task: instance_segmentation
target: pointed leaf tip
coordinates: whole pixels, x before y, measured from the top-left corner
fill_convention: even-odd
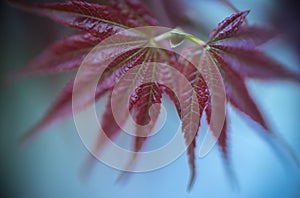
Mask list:
[[[240,26],[242,25],[245,20],[247,15],[249,14],[250,10],[246,10],[246,11],[239,12],[232,15],[226,18],[218,24],[218,26],[211,32],[209,36],[210,38],[209,42],[217,41],[225,38],[230,37],[239,30]]]

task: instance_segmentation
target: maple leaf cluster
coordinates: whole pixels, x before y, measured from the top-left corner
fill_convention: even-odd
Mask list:
[[[249,11],[238,12],[223,20],[210,34],[208,42],[198,42],[194,45],[183,49],[184,57],[179,57],[173,52],[162,49],[156,49],[146,46],[133,47],[112,61],[104,71],[97,85],[95,96],[96,101],[108,93],[108,103],[101,119],[101,126],[108,137],[113,139],[121,132],[122,126],[115,121],[112,110],[111,101],[113,88],[126,73],[130,69],[140,65],[143,71],[137,78],[148,78],[148,83],[143,84],[134,90],[129,101],[122,101],[129,103],[129,108],[136,123],[143,125],[150,123],[149,127],[142,132],[150,135],[160,114],[160,108],[158,108],[149,115],[150,107],[155,104],[161,106],[163,93],[167,95],[175,105],[182,124],[182,131],[187,142],[189,142],[187,150],[191,172],[189,187],[193,184],[195,173],[195,155],[196,139],[200,126],[201,115],[206,112],[207,122],[211,125],[215,121],[211,119],[212,110],[218,101],[218,83],[224,85],[227,102],[261,126],[266,133],[272,134],[265,120],[248,91],[245,81],[250,78],[263,80],[284,79],[300,82],[300,76],[293,73],[258,49],[258,47],[273,38],[274,34],[269,30],[256,26],[243,24]],[[82,33],[68,37],[51,45],[23,69],[14,74],[15,78],[31,75],[56,73],[78,69],[91,50],[105,39],[127,29],[148,26],[159,26],[159,21],[151,16],[151,12],[138,1],[134,0],[109,0],[107,5],[102,5],[80,1],[68,1],[64,3],[36,4],[32,5],[20,4],[14,4],[20,8],[49,18],[68,27],[79,29]],[[64,88],[59,96],[44,117],[22,138],[26,141],[50,125],[72,115],[72,97],[75,78],[73,78]],[[187,89],[175,78],[167,67],[161,70],[148,66],[150,62],[166,63],[184,75],[189,82],[192,90]],[[227,120],[226,117],[220,134],[210,125],[212,132],[216,137],[219,145],[225,158],[227,158]],[[136,136],[133,151],[140,152],[147,138]],[[153,74],[169,82],[172,86],[168,86],[155,82],[149,74]],[[76,107],[80,111],[90,104],[92,100],[85,100]],[[95,149],[100,151],[106,143],[100,138]],[[173,37],[180,38],[189,34],[174,32]],[[129,115],[125,114],[121,124],[125,124]],[[110,51],[116,51],[119,47],[111,47]],[[174,94],[175,91],[181,93],[179,97]],[[101,67],[101,60],[97,66]]]

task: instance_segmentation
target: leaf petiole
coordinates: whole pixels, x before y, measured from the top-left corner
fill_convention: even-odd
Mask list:
[[[173,48],[178,46],[186,39],[191,41],[196,44],[201,46],[205,46],[206,44],[206,43],[197,37],[194,36],[185,32],[181,29],[180,28],[176,28],[168,32],[166,32],[160,35],[155,37],[153,40],[156,42],[161,41],[167,39],[172,39],[170,40],[171,44],[171,48],[172,46]]]

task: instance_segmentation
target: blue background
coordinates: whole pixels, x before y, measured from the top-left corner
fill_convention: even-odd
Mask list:
[[[296,198],[300,196],[300,170],[286,154],[280,155],[272,149],[266,140],[240,116],[233,109],[229,108],[230,129],[229,134],[229,150],[232,166],[238,180],[238,188],[232,186],[230,180],[226,173],[219,150],[216,146],[204,159],[198,158],[196,162],[197,168],[197,177],[194,187],[190,193],[186,191],[189,173],[186,155],[182,155],[179,159],[168,166],[158,170],[146,173],[133,174],[127,181],[121,184],[115,182],[120,172],[105,165],[98,163],[88,178],[80,178],[80,171],[88,153],[77,134],[72,118],[57,124],[44,131],[39,137],[23,148],[18,147],[17,143],[22,134],[41,118],[71,75],[66,74],[35,77],[9,83],[1,83],[1,113],[0,154],[1,160],[0,167],[1,197],[71,197],[75,198],[88,197],[183,197],[286,197]],[[72,32],[46,19],[26,14],[2,3],[1,14],[3,19],[1,37],[1,66],[2,74],[22,66],[53,41],[68,35]],[[299,142],[300,138],[299,105],[300,98],[299,85],[284,81],[266,82],[249,81],[248,86],[252,95],[274,130],[292,147],[298,159],[300,159],[300,151]],[[194,12],[205,18],[205,22],[208,28],[212,29],[218,22],[232,12],[220,4],[189,0],[188,4],[192,6]],[[292,46],[280,38],[263,47],[273,57],[286,65],[292,70],[299,71],[298,57]],[[248,22],[262,24],[266,23],[269,13],[275,6],[271,0],[258,0],[245,3],[234,1],[239,10],[251,9]],[[176,129],[178,125],[178,119],[172,105],[166,103],[169,113],[165,128],[171,131]]]

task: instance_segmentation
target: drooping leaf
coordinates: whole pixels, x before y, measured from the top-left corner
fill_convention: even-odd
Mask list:
[[[268,128],[261,113],[248,92],[245,81],[249,77],[265,80],[270,79],[285,79],[299,81],[299,75],[292,73],[275,61],[255,48],[272,38],[273,34],[266,30],[255,26],[242,26],[249,11],[238,12],[222,21],[211,33],[209,41],[205,43],[190,35],[182,33],[180,39],[171,35],[170,40],[178,46],[187,37],[198,45],[186,49],[183,59],[177,59],[177,55],[166,50],[156,48],[155,32],[135,32],[123,35],[121,30],[148,25],[158,25],[157,21],[152,17],[150,13],[139,1],[129,0],[110,0],[107,6],[79,1],[69,1],[65,3],[38,4],[34,5],[16,4],[21,8],[34,13],[45,16],[64,25],[81,30],[85,33],[67,38],[52,45],[20,73],[29,74],[58,72],[78,68],[83,60],[86,67],[80,68],[81,75],[71,80],[45,116],[30,132],[25,135],[24,141],[38,133],[49,125],[80,111],[109,92],[109,100],[101,121],[102,126],[107,136],[111,139],[118,134],[123,125],[132,113],[136,123],[135,134],[151,134],[159,115],[162,94],[166,93],[174,103],[182,123],[182,130],[186,142],[191,174],[188,189],[193,186],[196,171],[195,160],[196,139],[200,126],[200,120],[204,110],[214,139],[219,145],[226,159],[228,154],[227,143],[227,122],[224,96],[226,95],[231,104],[268,131]],[[141,150],[148,137],[136,137],[133,150],[137,152]],[[94,149],[96,153],[101,152],[105,143],[100,137]],[[109,40],[98,48],[90,50],[99,43],[112,35],[118,35],[117,39]],[[89,90],[91,84],[90,80],[98,78],[95,90]],[[173,68],[185,76],[186,81],[179,79]],[[152,62],[170,65],[161,67],[151,66]],[[90,59],[89,53],[100,55],[95,59]],[[74,101],[74,86],[79,90]],[[157,79],[166,82],[168,86],[156,82]],[[117,100],[117,105],[111,105],[110,101]],[[113,115],[113,111],[119,117],[116,121]],[[153,42],[154,49],[146,45]],[[134,155],[128,166],[136,160]],[[149,128],[141,128],[145,124]]]
[[[182,72],[187,78],[191,83],[191,84],[194,89],[189,89],[189,87],[180,86],[180,91],[182,99],[184,102],[182,105],[181,115],[182,125],[182,131],[187,143],[190,142],[192,143],[188,146],[187,153],[189,157],[189,162],[191,173],[190,181],[189,182],[188,189],[192,189],[191,188],[194,182],[196,172],[195,165],[195,151],[196,143],[195,139],[197,135],[198,131],[200,127],[200,119],[202,116],[203,111],[207,104],[208,96],[206,84],[200,72],[197,68],[201,63],[199,65],[194,62],[193,61],[193,65],[188,58],[186,61],[185,57],[181,57],[182,67]],[[188,50],[183,54],[188,53],[192,53]]]
[[[99,132],[97,137],[96,138],[96,143],[93,149],[93,153],[99,155],[103,152],[104,149],[108,142],[105,140],[108,140],[104,137],[104,135],[109,139],[112,141],[116,138],[120,132],[122,128],[115,120],[113,114],[111,106],[111,92],[108,97],[108,98],[105,110],[101,118],[101,127],[104,133],[100,132]],[[92,166],[95,164],[96,160],[95,161],[95,156],[91,155],[89,155],[85,163],[83,168],[83,172],[84,176],[88,175],[88,173],[92,170]],[[124,123],[122,124],[125,124],[126,119],[123,119]]]
[[[123,125],[120,126],[115,120],[113,114],[111,106],[111,92],[108,98],[105,110],[101,118],[101,127],[103,131],[108,138],[112,140],[114,137],[118,135],[126,121],[126,117],[123,121]],[[107,142],[105,142],[105,139],[100,137],[99,138],[95,138],[97,139],[97,143],[94,149],[96,153],[102,152]],[[99,133],[100,136],[104,134],[100,133]]]
[[[231,69],[222,59],[217,53],[213,52],[212,53],[218,64],[222,66],[221,68],[220,66],[220,71],[223,77],[225,83],[226,93],[230,103],[239,110],[247,115],[253,120],[260,124],[262,127],[268,131],[268,127],[263,117],[258,109],[259,109],[256,105],[248,92],[248,91],[243,78],[235,72],[231,70]]]
[[[72,115],[73,111],[72,106],[72,99],[73,91],[74,79],[72,79],[63,90],[61,94],[56,101],[49,109],[48,113],[46,113],[43,119],[33,128],[24,136],[24,140],[28,139],[34,134],[38,133],[42,129],[52,124],[57,121],[61,120]],[[103,74],[105,78],[99,81],[96,91],[95,96],[97,100],[104,95],[107,91],[113,88],[119,78],[126,72],[125,68],[129,68],[140,63],[143,59],[144,52],[141,50],[137,50],[135,51],[130,51],[130,55],[134,55],[136,56],[131,56],[124,59],[122,56],[118,59],[110,64]],[[81,80],[81,85],[83,89],[90,83],[90,79],[98,73],[93,71],[80,76]],[[77,111],[80,111],[93,102],[92,96],[88,96],[90,97],[85,97],[85,100],[80,100],[80,103],[76,104]],[[100,62],[96,65],[101,64]]]
[[[179,118],[181,118],[181,109],[179,99],[176,93],[180,93],[181,88],[180,87],[180,83],[179,83],[173,70],[172,70],[168,67],[164,67],[160,70],[163,80],[170,86],[166,86],[162,84],[160,84],[160,89],[161,87],[162,91],[168,95],[170,99],[175,105]],[[165,62],[166,64],[171,66],[177,70],[178,72],[182,73],[182,66],[178,61],[176,55],[176,54],[166,51],[159,49],[157,49],[160,55],[159,57],[161,62]]]
[[[185,57],[195,65],[199,65],[203,76],[206,80],[210,94],[219,93],[221,90],[216,91],[207,79],[214,79],[206,76],[212,68],[215,68],[215,72],[219,71],[222,77],[226,90],[226,96],[231,104],[260,125],[267,131],[271,132],[268,127],[259,109],[249,94],[245,82],[247,76],[264,80],[283,79],[298,81],[300,75],[294,74],[272,59],[257,50],[256,47],[269,40],[273,36],[268,32],[253,26],[241,26],[246,16],[249,12],[245,12],[239,12],[227,18],[219,24],[217,28],[210,34],[210,40],[205,44],[200,45],[193,48],[187,48],[188,53],[185,52]],[[225,157],[227,157],[227,134],[226,129],[227,127],[226,120],[224,120],[224,126],[218,130],[211,130],[216,137]],[[206,112],[208,120],[209,125],[211,121],[211,107],[216,108],[216,104],[209,104],[206,108]],[[237,61],[227,60],[232,56],[236,57]],[[257,35],[253,35],[255,30],[259,31]],[[213,101],[210,95],[209,102]],[[213,80],[212,82],[217,82]]]
[[[102,121],[101,123],[102,129],[108,138],[111,139],[118,135],[128,118],[129,114],[123,113],[118,115],[118,122],[116,122],[111,105],[111,91],[122,76],[130,69],[143,63],[146,58],[144,57],[150,55],[147,49],[142,48],[140,49],[136,49],[125,53],[121,55],[106,68],[105,72],[101,77],[105,77],[103,82],[98,85],[96,93],[96,100],[103,96],[103,88],[106,87],[105,90],[110,92],[110,95],[108,99],[108,103],[105,111],[102,117]],[[97,139],[96,145],[93,149],[94,153],[100,156],[102,151],[107,143],[105,138],[103,138],[104,133],[100,133]],[[137,93],[131,95],[129,103],[129,110],[131,111],[137,102],[141,103],[140,100],[140,95]],[[87,173],[95,161],[93,157],[87,160],[84,168],[84,172]],[[123,97],[122,93],[120,96]]]
[[[136,136],[134,140],[134,152],[138,153],[142,148],[148,136],[150,136],[153,131],[158,118],[160,113],[160,107],[162,95],[162,91],[163,90],[159,89],[159,86],[153,83],[149,83],[147,84],[143,84],[143,85],[139,90],[137,94],[139,98],[132,109],[136,112],[134,114],[134,118],[137,124],[142,125],[146,125],[147,123],[147,128],[142,127],[142,128],[137,127],[135,132]],[[156,108],[152,108],[154,104],[158,104]],[[134,162],[134,156],[133,158],[131,163]],[[150,107],[152,111],[150,116]]]
[[[226,101],[223,80],[219,71],[218,66],[212,59],[211,54],[208,47],[203,49],[203,46],[196,46],[194,47],[186,48],[183,53],[186,59],[190,61],[194,65],[196,66],[204,80],[208,87],[202,85],[202,90],[200,90],[202,105],[204,107],[206,107],[207,114],[212,134],[218,139],[220,132],[223,127],[223,123],[225,118],[225,105]]]
[[[228,147],[227,132],[227,122],[228,118],[225,118],[224,124],[220,135],[219,136],[217,140],[218,140],[218,144],[226,160],[228,157],[228,152],[227,145]],[[210,100],[208,100],[208,103],[205,109],[207,123],[210,124],[211,116],[211,107]]]

